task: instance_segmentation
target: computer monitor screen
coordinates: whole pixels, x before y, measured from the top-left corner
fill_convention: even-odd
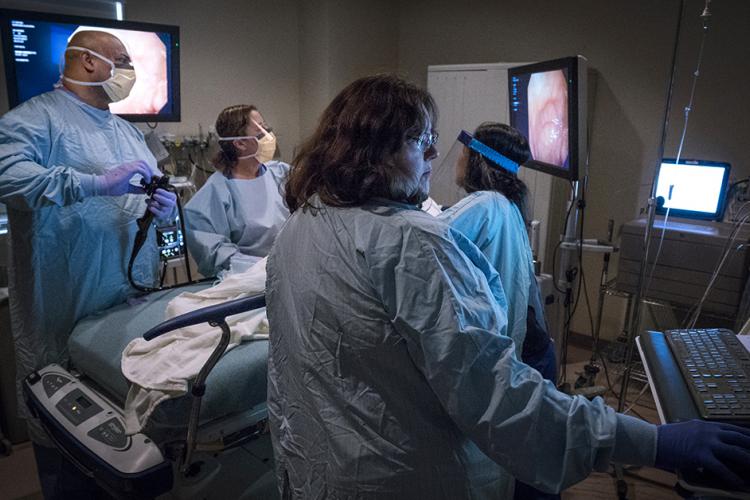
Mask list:
[[[678,163],[673,159],[662,159],[657,179],[656,196],[664,198],[664,205],[657,208],[657,213],[665,214],[668,208],[670,216],[682,217],[696,219],[720,220],[723,216],[724,204],[730,169],[729,163],[682,159]]]
[[[579,165],[586,159],[586,114],[585,110],[586,60],[581,55],[537,63],[509,69],[509,96],[510,124],[517,129],[528,139],[533,158],[523,166],[572,180],[578,180]]]
[[[70,38],[79,31],[88,30],[105,31],[118,37],[128,50],[136,73],[136,82],[127,98],[109,105],[111,111],[131,121],[153,122],[158,121],[180,121],[179,64],[179,30],[177,26],[160,25],[20,11],[0,10],[0,24],[10,108],[51,89],[59,82],[61,69],[64,62],[64,50]]]

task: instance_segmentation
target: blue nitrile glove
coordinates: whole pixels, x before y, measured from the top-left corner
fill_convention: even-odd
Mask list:
[[[657,451],[655,465],[660,468],[673,471],[678,470],[690,477],[699,477],[715,482],[717,487],[728,489],[740,489],[750,487],[750,430],[733,425],[695,420],[685,422],[658,426]]]
[[[176,202],[176,197],[175,193],[165,190],[161,188],[157,188],[151,198],[147,202],[149,211],[158,218],[165,218],[170,216],[173,212]]]
[[[125,163],[109,170],[105,174],[93,176],[93,183],[91,195],[96,196],[120,196],[128,193],[139,194],[144,194],[143,188],[130,183],[131,178],[136,174],[140,174],[148,184],[151,179],[152,173],[147,163],[140,160]]]

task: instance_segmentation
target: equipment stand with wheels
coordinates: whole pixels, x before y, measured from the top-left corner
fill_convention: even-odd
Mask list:
[[[573,291],[579,271],[573,253],[578,248],[575,243],[578,226],[579,210],[581,210],[579,195],[579,181],[574,181],[571,186],[571,190],[564,232],[560,246],[561,253],[560,257],[559,276],[553,276],[557,281],[556,286],[558,290],[564,293],[563,305],[564,315],[561,352],[561,359],[559,363],[561,374],[559,378],[559,387],[563,392],[570,393],[570,386],[566,380],[567,370],[566,366],[570,327],[572,316],[572,305]]]

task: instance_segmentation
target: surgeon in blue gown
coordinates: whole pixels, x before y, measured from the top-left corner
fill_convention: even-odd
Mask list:
[[[289,214],[283,199],[283,186],[289,170],[289,164],[272,160],[276,147],[276,137],[254,105],[236,105],[224,109],[218,116],[215,127],[219,138],[219,150],[214,162],[217,171],[186,205],[185,214],[188,231],[187,241],[201,273],[205,276],[213,276],[227,271],[240,272],[267,255],[281,226]]]
[[[599,397],[593,401],[560,393],[536,371],[518,360],[513,340],[507,336],[507,304],[500,279],[480,250],[456,229],[417,208],[427,196],[435,149],[435,105],[428,93],[396,77],[382,74],[353,81],[325,109],[316,130],[298,151],[286,187],[286,201],[292,213],[277,237],[267,262],[267,307],[270,329],[268,372],[269,421],[281,498],[449,499],[510,497],[497,468],[501,466],[517,478],[545,491],[556,492],[584,478],[593,470],[605,470],[611,461],[674,468],[686,463],[720,472],[735,484],[743,482],[740,473],[750,462],[750,433],[729,425],[725,432],[737,441],[733,453],[717,459],[731,445],[704,446],[702,429],[716,438],[718,425],[703,422],[657,426],[614,412]]]
[[[174,194],[160,189],[148,201],[140,188],[132,183],[141,177],[147,180],[160,173],[140,131],[129,123],[109,112],[108,105],[127,96],[135,77],[127,50],[116,37],[103,32],[83,31],[75,34],[67,46],[61,87],[28,100],[0,118],[0,201],[7,205],[10,229],[11,253],[9,269],[10,308],[19,382],[31,372],[51,363],[65,364],[67,357],[67,339],[76,322],[83,317],[126,300],[134,291],[126,280],[128,259],[137,227],[134,221],[148,209],[158,217],[171,216],[175,202]],[[55,483],[56,476],[72,477],[74,469],[60,471],[59,457],[51,457],[51,443],[37,421],[28,414],[25,404],[20,404],[31,438],[35,442],[41,482],[46,497],[79,495]],[[153,235],[135,263],[133,275],[140,283],[153,283],[158,259]]]
[[[461,144],[460,154],[455,165],[445,165],[446,168],[455,169],[455,183],[470,194],[440,214],[441,218],[460,231],[476,244],[498,272],[508,297],[509,306],[508,315],[509,319],[508,334],[521,349],[520,355],[523,361],[535,368],[547,379],[554,383],[556,379],[556,364],[553,344],[548,333],[540,291],[534,275],[533,262],[527,231],[527,187],[517,175],[518,168],[530,158],[529,142],[516,130],[507,125],[494,122],[485,122],[477,128],[472,138],[481,144],[477,149]]]
[[[530,158],[529,142],[516,130],[508,125],[486,121],[474,131],[470,145],[462,144],[456,164],[445,166],[455,170],[455,182],[469,194],[454,205],[441,213],[440,217],[476,244],[498,273],[508,300],[508,334],[521,349],[517,354],[525,363],[538,370],[544,378],[556,383],[556,364],[554,346],[548,333],[540,291],[534,275],[532,255],[528,239],[526,219],[527,187],[517,175],[518,168]],[[536,490],[522,483],[516,483],[515,497],[519,499],[537,499],[560,498]]]

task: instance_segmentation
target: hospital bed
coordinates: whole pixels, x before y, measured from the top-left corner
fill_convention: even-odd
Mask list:
[[[167,303],[182,292],[196,292],[211,285],[201,284],[152,293],[136,304],[123,304],[82,320],[76,326],[68,342],[71,363],[69,370],[54,364],[29,375],[24,384],[27,403],[46,427],[59,449],[86,474],[116,498],[273,498],[277,496],[271,446],[266,423],[266,364],[268,345],[267,340],[257,340],[241,344],[223,355],[213,369],[206,365],[205,393],[197,409],[191,394],[163,402],[157,407],[143,431],[132,436],[125,435],[123,409],[128,391],[128,383],[121,373],[121,355],[127,344],[139,336],[149,339],[179,327],[204,322],[217,326],[223,317],[265,305],[264,297],[241,299],[205,308],[162,322]],[[199,395],[203,392],[199,383],[193,382],[192,392]],[[191,407],[196,418],[190,430]]]

